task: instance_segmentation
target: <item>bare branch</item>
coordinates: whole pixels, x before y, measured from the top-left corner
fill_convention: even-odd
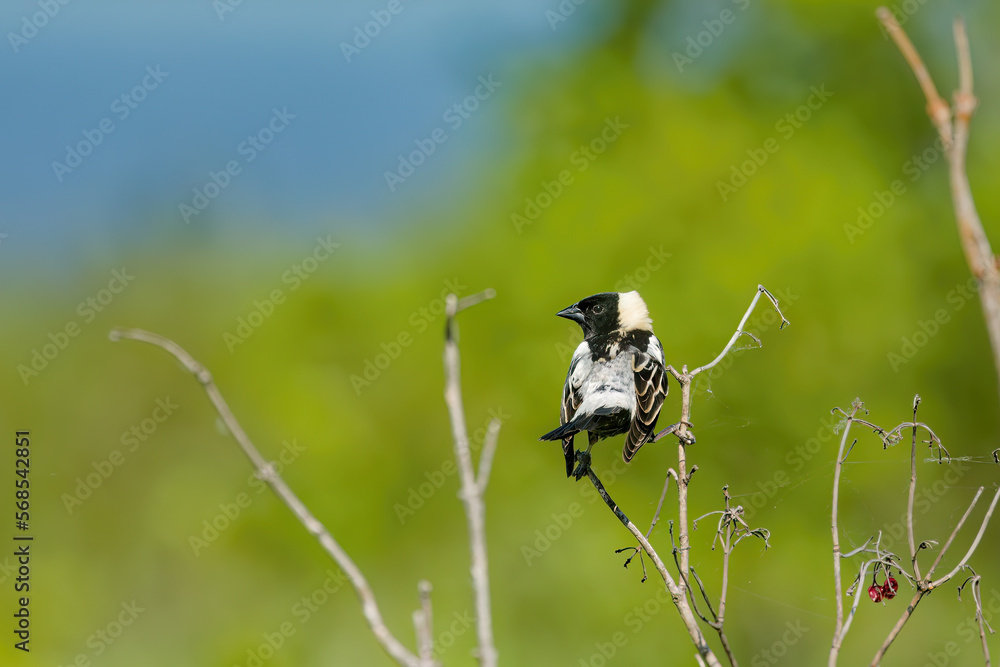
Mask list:
[[[891,12],[886,7],[878,7],[876,15],[894,41],[915,75],[922,89],[927,100],[927,113],[935,125],[945,145],[950,146],[952,142],[950,120],[951,113],[948,105],[938,93],[936,87],[930,74],[916,49]]]
[[[657,507],[651,522],[649,529],[646,534],[647,539],[649,538],[653,530],[659,519],[662,508],[669,486],[669,482],[672,475],[676,476],[676,474],[672,469],[668,469],[663,488],[658,502]]]
[[[914,576],[917,580],[921,579],[917,557],[917,551],[914,538],[913,517],[914,500],[917,474],[916,469],[916,439],[917,431],[916,418],[917,410],[921,400],[918,393],[914,398],[913,405],[913,421],[911,443],[910,470],[910,477],[908,489],[908,498],[906,515],[908,544]]]
[[[862,552],[866,550],[870,543],[873,538],[869,537],[869,539],[861,546],[854,550],[850,552],[841,554],[841,558],[849,558]]]
[[[487,300],[495,298],[496,294],[495,289],[489,288],[483,291],[458,300],[454,311],[451,316],[453,318],[457,313]]]
[[[923,597],[939,586],[951,579],[958,571],[967,566],[967,562],[976,549],[984,533],[1000,495],[999,489],[985,515],[979,531],[965,556],[955,568],[947,575],[935,581],[930,581],[933,572],[978,501],[983,490],[981,486],[969,507],[961,518],[930,568],[925,578],[916,580],[917,591],[907,608],[888,635],[873,658],[871,665],[875,667],[880,664],[885,654],[912,615],[917,605]],[[922,542],[916,549],[925,548],[926,542]],[[988,649],[986,653],[988,659]]]
[[[695,610],[705,623],[712,625],[718,621],[718,617],[714,609],[709,596],[703,582],[692,565],[690,572],[698,586],[700,592],[704,601],[707,605],[708,609],[712,616],[712,621],[699,612],[697,606],[692,599],[692,602]]]
[[[886,652],[911,616],[927,591],[918,590],[914,595],[899,619],[888,635],[879,649],[876,653],[871,663],[871,667],[878,667],[883,659]]]
[[[988,629],[991,635],[995,632],[988,622],[984,619],[981,594],[981,577],[970,567],[969,569],[974,573],[969,577],[958,587],[958,598],[961,603],[962,599],[962,592],[966,585],[970,585],[976,610],[976,619],[979,626],[981,644],[984,656],[985,666],[991,667],[991,659],[988,645],[986,637],[986,630]]]
[[[940,96],[927,69],[912,43],[887,8],[881,6],[877,11],[877,16],[893,39],[916,76],[928,102],[927,111],[945,145],[945,153],[949,163],[949,178],[958,232],[965,257],[972,274],[980,283],[979,293],[985,321],[991,343],[996,371],[1000,379],[1000,267],[992,250],[976,208],[966,170],[966,159],[968,146],[970,121],[978,103],[974,93],[970,48],[963,21],[957,19],[954,23],[954,35],[958,58],[960,88],[954,94],[954,107],[950,107]]]
[[[669,477],[673,475],[678,487],[678,545],[672,550],[680,579],[678,583],[667,585],[686,626],[689,620],[694,623],[694,629],[687,627],[701,655],[711,664],[717,664],[717,658],[702,651],[703,638],[691,610],[717,631],[730,662],[735,666],[736,662],[722,627],[725,598],[724,592],[720,602],[720,615],[716,618],[709,602],[709,609],[716,620],[710,621],[698,611],[695,596],[687,579],[687,573],[691,572],[689,552],[690,546],[688,508],[688,490],[696,464],[688,472],[686,448],[696,442],[690,419],[692,402],[691,389],[694,377],[700,372],[711,369],[725,357],[741,336],[746,335],[760,344],[758,337],[743,330],[762,293],[769,299],[781,318],[781,329],[788,324],[778,305],[777,299],[762,285],[758,285],[756,293],[729,342],[715,360],[690,372],[685,364],[680,371],[669,365],[665,368],[681,385],[681,420],[655,435],[651,440],[655,441],[674,433],[678,439],[678,464],[676,470],[670,469],[649,531],[639,541],[666,581],[669,575],[659,558],[646,546],[653,527],[658,519],[669,484]],[[628,527],[632,524],[606,493],[596,476],[591,473],[591,480],[620,521]],[[727,507],[719,526],[737,523],[729,508],[727,499]],[[728,581],[728,553],[724,557],[724,591]],[[731,534],[725,542],[726,553],[734,546]],[[749,531],[754,535],[767,540],[767,531]],[[703,583],[695,575],[702,593],[708,603]]]
[[[433,618],[431,600],[432,585],[427,581],[422,579],[418,584],[418,591],[421,605],[420,609],[413,612],[413,619],[417,637],[418,654],[421,662],[421,667],[439,667],[439,663],[433,659]]]
[[[731,522],[723,522],[721,527],[723,538],[723,569],[719,603],[719,609],[716,628],[723,648],[733,667],[737,667],[736,660],[724,630],[724,624],[728,589],[730,557],[733,545],[731,543],[733,533],[739,526],[733,527]],[[723,489],[726,512],[724,518],[730,514],[730,497],[727,484]]]
[[[675,423],[660,431],[651,438],[650,442],[655,442],[667,436],[678,432],[683,428],[685,433],[677,437],[684,437],[684,444],[695,444],[696,440],[688,429],[693,428],[693,424],[684,421]],[[674,471],[668,470],[668,474]],[[683,388],[684,383],[682,383],[682,392]]]
[[[836,644],[838,652],[844,638],[848,632],[855,616],[862,592],[864,589],[863,583],[866,577],[868,567],[878,561],[870,560],[863,564],[854,587],[854,597],[851,608],[843,625],[843,629],[839,636],[839,643]],[[837,655],[832,650],[829,662],[829,667],[833,667],[836,665]],[[837,642],[838,638],[835,636],[834,641]]]
[[[259,452],[241,426],[215,384],[209,371],[176,343],[160,335],[139,329],[113,329],[108,337],[113,341],[128,339],[148,343],[159,347],[174,356],[203,386],[206,393],[221,418],[255,469],[258,478],[267,483],[279,498],[314,537],[348,577],[361,603],[363,613],[376,639],[389,656],[399,664],[408,667],[421,667],[420,660],[391,633],[385,624],[371,588],[360,569],[324,526],[291,490],[277,471]]]
[[[476,483],[480,493],[484,493],[488,484],[494,457],[497,445],[501,423],[499,419],[494,418],[489,422],[484,440],[484,444],[479,463],[479,469],[476,480]]]
[[[618,519],[633,535],[641,546],[643,551],[649,556],[664,582],[674,604],[701,658],[711,667],[722,667],[708,644],[687,601],[684,589],[678,586],[660,557],[643,534],[629,519],[610,496],[602,483],[592,469],[587,469],[588,477],[601,497]]]
[[[979,530],[977,534],[965,555],[961,560],[949,574],[928,584],[929,589],[935,588],[946,582],[956,575],[958,571],[964,568],[977,548],[984,534],[1000,496],[1000,488],[998,488],[988,509],[985,514]]]
[[[779,330],[790,324],[781,312],[776,298],[762,285],[758,285],[757,290],[748,309],[739,323],[735,332],[723,350],[714,360],[703,366],[697,368],[688,374],[692,378],[696,375],[715,366],[721,361],[734,345],[741,335],[748,334],[760,344],[760,340],[744,331],[743,328],[762,294],[766,295],[781,318],[782,323],[779,327]]]
[[[984,654],[985,667],[991,667],[991,659],[985,630],[989,629],[990,634],[996,633],[984,618],[982,601],[980,584],[982,579],[978,575],[974,578],[973,585],[973,595],[976,607],[976,615],[979,626],[982,650]]]
[[[835,667],[844,636],[849,628],[849,622],[845,625],[844,617],[843,598],[841,575],[841,551],[839,541],[838,517],[839,513],[839,485],[845,456],[845,449],[852,424],[858,411],[863,409],[863,405],[859,399],[854,400],[850,414],[845,412],[839,408],[834,408],[846,416],[846,421],[840,443],[834,471],[831,511],[831,528],[833,547],[833,562],[836,612],[834,632],[828,662],[830,667]],[[860,577],[863,581],[864,568]],[[856,595],[855,606],[858,600]]]
[[[953,23],[953,33],[955,41],[959,67],[960,88],[959,92],[964,95],[973,96],[973,72],[972,68],[970,48],[963,19],[957,18]]]
[[[932,581],[933,574],[976,505],[984,489],[980,487],[963,515],[957,523],[925,575],[921,577],[918,562],[919,552],[937,543],[932,540],[925,540],[915,544],[913,521],[913,506],[916,481],[916,435],[918,428],[925,428],[930,435],[929,444],[938,446],[939,452],[944,450],[939,439],[930,428],[915,420],[920,398],[917,394],[913,402],[913,421],[901,424],[889,432],[868,421],[856,417],[857,412],[864,409],[860,401],[855,401],[849,414],[837,407],[833,410],[846,416],[846,420],[835,470],[833,502],[831,512],[833,529],[835,586],[838,596],[841,584],[839,562],[845,555],[839,553],[837,524],[839,477],[846,456],[842,454],[852,423],[860,423],[873,429],[887,446],[898,442],[898,434],[905,428],[911,428],[910,474],[906,514],[908,544],[913,572],[912,576],[900,567],[896,555],[880,550],[881,532],[873,550],[868,547],[872,538],[846,556],[863,552],[875,553],[877,560],[866,563],[852,588],[855,593],[855,602],[850,616],[853,616],[868,563],[882,563],[881,567],[894,566],[917,587],[914,597],[877,652],[871,663],[873,667],[878,665],[911,616],[922,597],[949,580],[965,567],[978,546],[1000,497],[1000,488],[996,493],[977,534],[964,557],[948,575]],[[837,654],[850,625],[850,619],[841,627],[842,603],[837,597],[837,622],[829,662],[830,667],[836,664]]]
[[[471,559],[471,573],[475,600],[477,637],[477,657],[482,667],[496,667],[497,655],[493,637],[490,597],[488,560],[485,531],[485,512],[482,489],[477,483],[474,469],[466,424],[460,384],[460,365],[455,316],[460,310],[490,298],[495,294],[491,289],[459,301],[455,294],[449,294],[446,299],[446,330],[444,355],[445,375],[445,398],[451,421],[455,452],[461,485],[460,496],[465,508],[469,532]]]
[[[687,471],[686,449],[689,444],[694,442],[694,437],[690,433],[686,425],[691,423],[691,396],[692,376],[686,373],[686,366],[684,366],[685,375],[681,385],[681,415],[680,426],[677,432],[678,442],[678,465],[676,471],[677,475],[678,501],[678,513],[679,571],[684,578],[689,570],[689,551],[690,547],[688,525],[688,490],[691,478]],[[682,579],[682,592],[687,592],[688,587],[686,580]]]
[[[964,514],[956,524],[953,530],[930,567],[927,573],[927,577],[930,578],[954,540],[960,530],[978,502],[985,488],[980,486]],[[921,578],[914,573],[917,579]]]

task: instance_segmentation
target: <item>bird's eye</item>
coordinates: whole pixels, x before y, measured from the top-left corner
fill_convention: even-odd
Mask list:
[[[600,304],[598,304],[593,307],[592,311],[596,314],[600,314],[604,312],[604,306]]]

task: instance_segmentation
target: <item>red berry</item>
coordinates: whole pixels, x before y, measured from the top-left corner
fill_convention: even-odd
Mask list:
[[[873,602],[879,602],[882,600],[883,594],[882,588],[876,585],[869,586],[868,592],[869,596]]]
[[[893,599],[896,595],[898,588],[898,582],[890,576],[881,587],[881,593],[884,599]]]

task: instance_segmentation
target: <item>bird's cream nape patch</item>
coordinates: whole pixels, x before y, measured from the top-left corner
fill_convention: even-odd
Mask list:
[[[624,331],[639,330],[652,331],[652,321],[645,303],[637,291],[632,291],[625,293],[619,293],[618,310],[618,318],[619,328]]]

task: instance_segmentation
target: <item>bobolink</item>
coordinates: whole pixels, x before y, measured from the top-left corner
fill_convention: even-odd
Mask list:
[[[641,446],[653,438],[658,415],[668,390],[663,349],[653,332],[647,307],[636,290],[625,293],[601,293],[586,298],[556,314],[577,322],[583,330],[584,339],[574,352],[564,386],[559,427],[542,436],[541,440],[562,440],[567,475],[580,479],[589,469],[590,449],[601,439],[627,433],[623,449],[623,460],[629,462]],[[589,444],[586,452],[575,452],[574,436],[581,431],[588,431]],[[579,456],[579,465],[573,470]]]

